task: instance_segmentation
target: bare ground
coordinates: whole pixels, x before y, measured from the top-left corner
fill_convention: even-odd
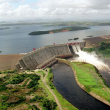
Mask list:
[[[21,59],[23,55],[21,54],[13,54],[9,55],[0,55],[0,71],[5,70],[11,69],[15,69],[15,64]]]

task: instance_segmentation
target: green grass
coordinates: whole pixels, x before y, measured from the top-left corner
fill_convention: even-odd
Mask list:
[[[42,77],[45,77],[45,73],[43,71],[39,71],[36,73],[40,73],[44,76]]]
[[[0,110],[6,110],[8,106],[8,104],[4,102],[0,102]]]
[[[49,95],[46,97],[53,100],[55,100],[53,96],[50,91],[49,91],[45,85],[42,81],[41,79],[37,82],[39,82],[39,87],[43,88],[44,89],[44,93]]]
[[[95,67],[93,65],[79,62],[75,63],[76,62],[72,63],[72,67],[76,70],[76,74],[79,82],[83,85],[84,85],[87,92],[90,93],[88,92],[93,92],[98,95],[102,97],[104,99],[110,102],[110,93],[104,88],[106,87],[102,85],[101,80],[103,83],[104,84],[103,80],[100,78],[96,70],[95,71]],[[108,87],[107,88],[110,90]]]

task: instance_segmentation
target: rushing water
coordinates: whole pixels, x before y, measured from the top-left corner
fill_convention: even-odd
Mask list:
[[[74,61],[79,62],[84,62],[89,63],[93,65],[97,68],[99,72],[106,82],[108,86],[109,88],[110,86],[110,65],[109,67],[110,64],[105,63],[103,59],[102,61],[102,59],[98,57],[99,56],[94,53],[95,52],[89,53],[85,52],[80,50],[80,49],[79,45],[74,45],[72,46],[75,53],[78,54],[78,57],[74,58]]]
[[[99,101],[88,94],[79,87],[76,82],[75,79],[72,69],[67,65],[65,64],[59,63],[52,66],[52,71],[54,75],[54,79],[53,80],[54,85],[57,89],[62,95],[65,99],[66,99],[72,104],[80,110],[110,110],[110,107]]]
[[[33,31],[48,30],[60,28],[62,26],[50,26],[44,27],[40,25],[15,25],[13,26],[0,26],[0,28],[10,27],[10,29],[0,30],[0,51],[3,51],[0,54],[12,54],[27,53],[31,51],[32,51],[33,48],[39,48],[43,46],[49,45],[53,45],[53,43],[59,44],[73,42],[77,42],[82,41],[83,38],[87,38],[85,37],[91,35],[95,36],[106,35],[110,35],[110,26],[91,26],[90,25],[91,29],[75,31],[67,32],[63,32],[51,34],[39,35],[32,36],[27,34]],[[68,41],[68,39],[72,39],[75,38],[77,37],[80,39],[73,41],[75,40]]]

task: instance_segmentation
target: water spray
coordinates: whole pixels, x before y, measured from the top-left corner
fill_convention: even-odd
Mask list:
[[[89,53],[82,51],[81,50],[79,45],[73,45],[73,49],[76,50],[74,52],[80,56],[76,58],[75,57],[75,61],[80,62],[84,62],[89,63],[93,65],[99,70],[103,70],[108,69],[109,71],[109,69],[108,65],[104,64],[104,62],[100,59],[98,58],[98,54],[97,56],[95,52]],[[79,51],[76,51],[77,50]]]

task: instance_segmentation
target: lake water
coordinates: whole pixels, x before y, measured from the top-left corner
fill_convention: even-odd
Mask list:
[[[0,30],[0,51],[3,51],[0,54],[12,54],[27,53],[33,50],[33,48],[39,48],[43,46],[49,45],[53,45],[53,43],[58,44],[74,42],[78,42],[82,41],[83,38],[86,38],[86,36],[93,35],[93,36],[110,35],[110,26],[91,26],[90,25],[91,29],[75,31],[67,32],[63,32],[51,34],[39,35],[32,36],[27,34],[33,31],[48,30],[60,28],[62,26],[52,26],[44,27],[40,25],[15,25],[13,26],[0,26],[0,28],[10,27],[10,29]],[[72,39],[76,37],[80,38],[79,39],[75,41],[73,39],[72,41],[68,41],[68,39]]]

